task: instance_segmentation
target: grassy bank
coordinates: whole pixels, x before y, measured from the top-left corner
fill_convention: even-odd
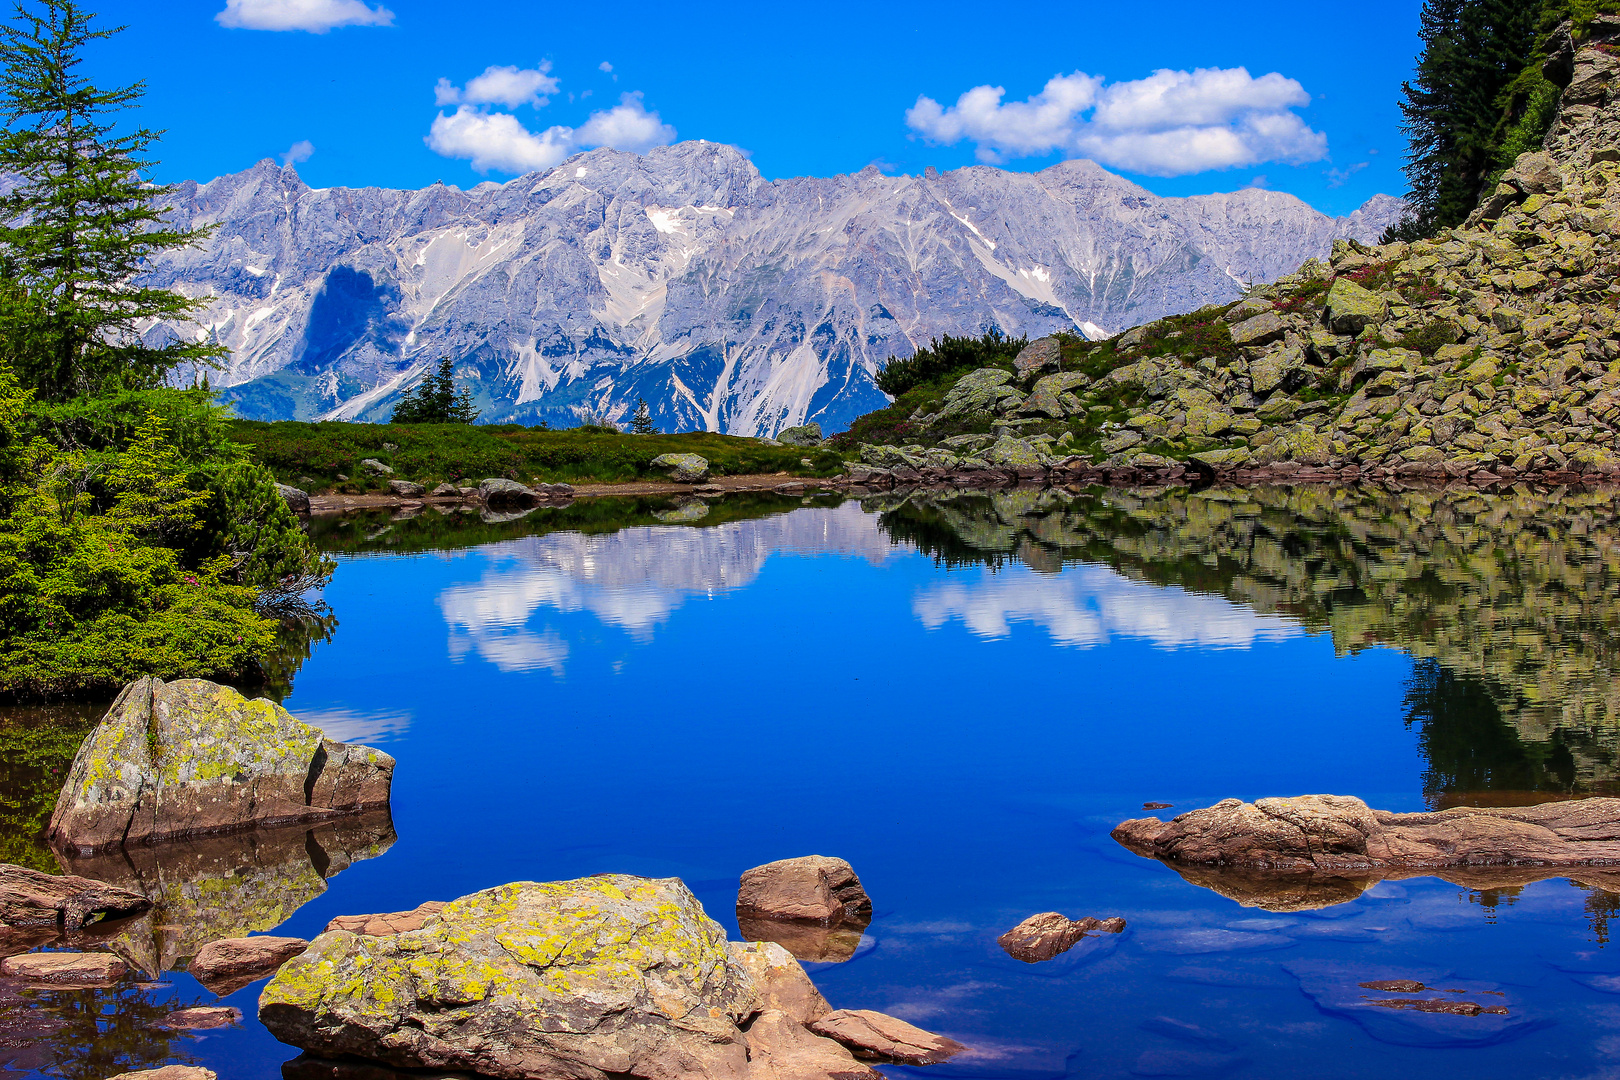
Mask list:
[[[440,482],[473,483],[487,477],[504,477],[525,482],[609,483],[659,478],[650,462],[664,453],[686,453],[704,456],[715,475],[787,473],[812,477],[830,476],[842,470],[838,455],[829,451],[767,445],[755,439],[700,432],[666,435],[620,434],[597,429],[543,430],[512,425],[303,423],[235,420],[230,423],[230,438],[248,447],[252,456],[271,470],[281,482],[318,492],[361,493],[385,488],[388,479],[406,479],[431,486]],[[392,477],[367,475],[360,463],[371,457],[394,469]]]

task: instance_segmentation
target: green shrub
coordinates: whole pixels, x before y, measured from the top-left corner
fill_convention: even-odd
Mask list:
[[[944,335],[905,359],[891,357],[873,379],[880,390],[896,399],[919,385],[954,379],[972,370],[987,367],[1010,367],[1012,361],[1028,344],[1028,337],[1008,338],[998,329],[992,329],[978,338]]]

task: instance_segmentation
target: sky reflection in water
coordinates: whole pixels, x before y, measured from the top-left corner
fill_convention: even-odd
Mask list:
[[[762,861],[815,852],[849,858],[876,901],[876,917],[851,961],[812,967],[834,1006],[879,1008],[954,1035],[975,1053],[926,1071],[934,1077],[1137,1076],[1604,1076],[1620,1039],[1620,972],[1607,941],[1610,894],[1558,879],[1483,889],[1423,878],[1381,882],[1350,902],[1299,912],[1246,907],[1114,845],[1107,830],[1151,799],[1187,809],[1221,799],[1332,790],[1392,809],[1417,809],[1449,796],[1448,783],[1571,791],[1608,782],[1603,631],[1589,631],[1578,672],[1522,643],[1519,667],[1585,695],[1581,723],[1500,679],[1491,635],[1526,636],[1490,613],[1535,608],[1539,627],[1596,626],[1584,587],[1540,606],[1551,569],[1470,581],[1416,523],[1406,552],[1355,522],[1400,520],[1401,507],[1249,502],[1034,500],[1019,494],[924,503],[794,507],[740,521],[547,532],[544,520],[479,548],[345,557],[329,592],[341,626],[298,672],[287,706],[297,715],[371,741],[398,757],[391,848],[348,864],[286,922],[282,932],[313,935],[335,914],[403,908],[512,880],[551,880],[605,871],[682,876],[731,934],[737,874]],[[1356,982],[1395,976],[1500,993],[1508,1020],[1358,1008]],[[1126,917],[1128,930],[1035,966],[1006,957],[993,939],[1029,913]],[[252,1026],[193,1044],[191,1054],[233,1077],[272,1077],[291,1052]],[[1555,562],[1579,571],[1582,555],[1561,549]],[[1485,624],[1453,641],[1443,625]],[[1416,669],[1407,649],[1446,663]],[[251,1012],[257,985],[230,999]],[[1394,565],[1409,577],[1384,593]]]

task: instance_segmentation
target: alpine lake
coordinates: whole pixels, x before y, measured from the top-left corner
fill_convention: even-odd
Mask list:
[[[108,990],[0,989],[0,1076],[93,1080],[171,1062],[206,1065],[226,1080],[272,1080],[299,1051],[275,1041],[254,1017],[263,979],[223,999],[245,1013],[240,1026],[186,1033],[160,1027],[170,1010],[216,1002],[184,969],[202,943],[266,931],[312,939],[336,915],[397,911],[500,884],[617,872],[682,879],[735,940],[738,875],[766,861],[816,853],[848,859],[876,904],[870,927],[808,952],[807,970],[835,1008],[874,1008],[955,1038],[971,1049],[944,1065],[882,1071],[947,1080],[1081,1077],[1620,1078],[1620,896],[1573,872],[1393,877],[1321,906],[1248,882],[1229,887],[1129,853],[1108,835],[1125,818],[1179,813],[1230,798],[1335,792],[1390,810],[1530,803],[1620,791],[1620,492],[1523,486],[1491,492],[1374,488],[926,491],[885,495],[582,500],[504,521],[458,511],[314,518],[311,530],[338,559],[326,618],[287,632],[270,692],[301,720],[397,757],[391,815],[155,847],[95,863],[61,864],[41,839],[63,774],[104,705],[11,709],[0,716],[0,860],[136,885],[157,899],[152,918],[112,943],[138,974]],[[1127,920],[1040,964],[1010,957],[995,939],[1031,913]],[[1367,1006],[1364,981],[1411,979],[1502,1008],[1470,1016]]]

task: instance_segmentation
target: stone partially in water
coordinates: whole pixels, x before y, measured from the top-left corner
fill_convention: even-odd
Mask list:
[[[127,965],[118,957],[108,953],[36,952],[9,957],[0,962],[0,975],[22,980],[30,984],[72,987],[108,987],[117,983],[128,971]]]
[[[851,1051],[835,1040],[813,1034],[797,1019],[779,1010],[767,1009],[752,1021],[746,1034],[749,1057],[748,1080],[881,1080],[882,1074],[855,1059]]]
[[[275,1037],[324,1057],[354,1056],[402,1068],[452,1069],[508,1078],[603,1076],[742,1080],[749,1073],[744,1036],[738,1026],[760,1009],[749,974],[730,957],[724,934],[679,880],[607,875],[573,881],[508,884],[454,900],[417,930],[377,938],[336,930],[318,936],[307,952],[284,965],[260,997],[260,1018]]]
[[[213,993],[223,997],[271,973],[287,961],[305,951],[310,943],[303,938],[264,935],[227,939],[211,942],[200,949],[187,970]]]
[[[394,759],[372,748],[332,741],[267,699],[248,700],[233,689],[202,680],[163,681],[146,677],[129,684],[79,749],[52,816],[48,836],[56,850],[85,853],[116,846],[276,824],[326,819],[388,805]]]
[[[480,498],[485,505],[491,507],[526,508],[535,506],[539,500],[538,493],[523,484],[504,478],[485,478],[479,485],[477,490]]]
[[[166,1015],[159,1023],[159,1027],[171,1030],[208,1030],[240,1024],[242,1017],[241,1011],[235,1007],[223,1006],[203,1006],[177,1010]]]
[[[966,1049],[964,1045],[946,1037],[926,1031],[897,1018],[869,1010],[839,1010],[810,1025],[810,1030],[844,1044],[858,1056],[881,1061],[918,1066],[943,1062]]]
[[[741,917],[796,921],[831,926],[846,921],[871,918],[872,903],[849,863],[843,859],[814,855],[776,861],[746,871],[740,878],[737,913]]]
[[[168,1065],[157,1069],[132,1071],[119,1074],[108,1080],[217,1080],[217,1075],[214,1071],[198,1066]]]
[[[10,864],[0,864],[0,925],[16,927],[56,927],[74,929],[103,919],[137,914],[151,906],[143,895],[98,880],[72,875],[52,875]]]
[[[1399,813],[1372,810],[1361,800],[1350,796],[1311,795],[1262,799],[1251,804],[1232,799],[1164,821],[1154,818],[1128,820],[1113,829],[1113,838],[1136,853],[1176,863],[1268,870],[1359,871],[1382,869],[1435,869],[1453,866],[1599,866],[1620,863],[1620,798],[1591,798],[1520,807],[1455,807],[1437,812]]]
[[[1047,912],[1029,916],[997,939],[998,944],[1011,956],[1029,964],[1048,960],[1065,952],[1091,933],[1121,933],[1125,928],[1125,920],[1115,917],[1101,920],[1090,916],[1077,920],[1071,920],[1057,912]]]

